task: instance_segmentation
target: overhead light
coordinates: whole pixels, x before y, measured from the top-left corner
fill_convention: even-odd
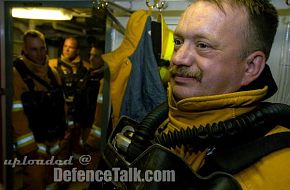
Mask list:
[[[27,7],[25,8],[12,8],[12,17],[28,19],[33,19],[52,20],[71,20],[73,16],[70,13],[70,12],[64,9],[60,8],[45,8]]]

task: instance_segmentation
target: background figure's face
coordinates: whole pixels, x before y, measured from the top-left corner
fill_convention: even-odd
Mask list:
[[[90,51],[90,56],[89,60],[91,65],[92,65],[93,68],[98,68],[102,66],[103,65],[103,61],[101,57],[102,52],[101,50],[94,47],[92,47]]]
[[[41,64],[41,65],[45,64],[47,52],[46,45],[44,41],[37,37],[28,37],[25,43],[23,50],[24,55],[30,60],[32,61],[36,64]]]
[[[69,38],[68,40],[67,38],[64,42],[62,53],[63,56],[67,59],[72,61],[73,60],[79,55],[79,51],[77,47],[77,43],[78,43],[75,39]]]
[[[200,1],[190,6],[182,16],[175,31],[175,44],[174,53],[171,62],[171,77],[170,81],[174,95],[177,100],[190,97],[218,94],[233,92],[239,89],[246,69],[246,61],[241,59],[239,56],[244,38],[244,29],[247,22],[247,17],[245,11],[235,8],[230,7],[226,5],[224,6],[226,14],[220,10],[217,6],[208,2]]]

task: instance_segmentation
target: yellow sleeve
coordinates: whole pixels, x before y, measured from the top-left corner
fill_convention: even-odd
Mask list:
[[[21,94],[26,91],[28,90],[26,86],[18,72],[14,69],[13,72],[13,94],[12,115],[12,128],[14,140],[16,151],[22,155],[26,154],[33,151],[37,149],[37,145],[34,138],[33,134],[28,125],[28,120],[25,114],[24,115],[23,106],[21,100]]]

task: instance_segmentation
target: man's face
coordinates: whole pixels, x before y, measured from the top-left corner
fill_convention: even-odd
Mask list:
[[[47,54],[45,42],[40,39],[41,38],[33,37],[28,37],[26,40],[23,50],[24,55],[30,60],[34,62],[35,64],[39,64],[43,65],[44,64],[46,60],[46,56]]]
[[[189,7],[181,18],[175,31],[175,47],[171,62],[171,77],[170,81],[174,95],[178,100],[189,97],[210,95],[228,93],[236,91],[241,87],[246,67],[246,61],[240,59],[241,48],[244,41],[244,28],[247,21],[246,13],[242,10],[224,5],[226,14],[219,9],[216,5],[204,1],[195,3]]]
[[[77,48],[77,41],[73,39],[69,39],[71,38],[67,39],[66,39],[63,46],[62,55],[66,58],[72,61],[73,60],[78,56],[79,52],[79,50]]]
[[[90,56],[89,60],[93,67],[94,68],[98,68],[103,65],[103,60],[101,58],[102,51],[101,50],[94,47],[92,47],[90,51]]]

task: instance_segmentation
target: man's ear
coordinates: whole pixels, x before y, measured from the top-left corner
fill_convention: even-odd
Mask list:
[[[255,51],[246,58],[246,67],[244,76],[241,84],[242,86],[246,86],[259,77],[265,66],[266,62],[266,58],[265,54],[261,51]]]

